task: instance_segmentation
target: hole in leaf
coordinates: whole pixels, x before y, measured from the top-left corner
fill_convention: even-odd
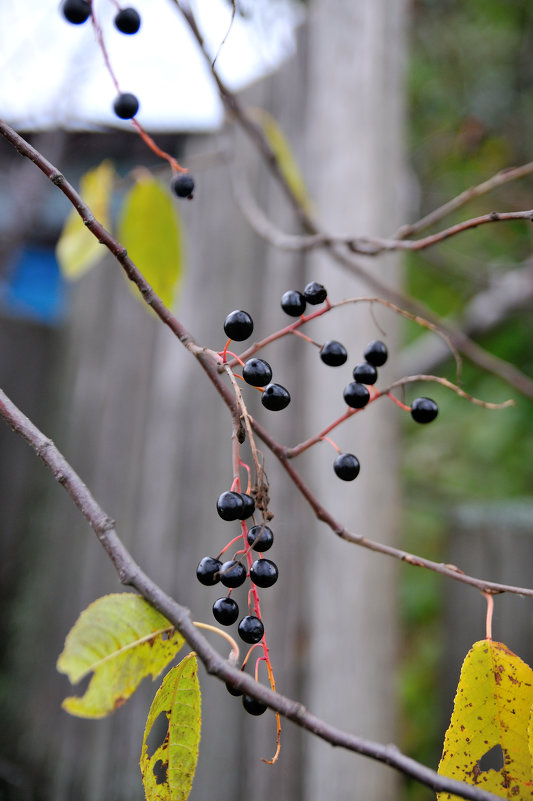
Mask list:
[[[481,772],[485,772],[490,770],[501,771],[505,765],[504,753],[501,745],[497,744],[484,754],[478,762],[478,765]]]
[[[167,773],[168,763],[161,760],[158,760],[153,767],[153,773],[156,779],[156,784],[160,785],[166,783],[167,779]]]
[[[151,729],[146,742],[148,759],[152,756],[159,747],[163,745],[167,735],[169,726],[167,716],[165,712],[161,712],[156,719]]]

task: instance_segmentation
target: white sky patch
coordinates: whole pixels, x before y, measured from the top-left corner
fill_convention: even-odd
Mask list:
[[[110,127],[130,127],[130,122],[118,120],[111,108],[117,92],[107,71],[90,22],[73,26],[63,18],[58,0],[0,0],[0,117],[19,130],[41,130],[59,128],[74,130],[94,130]],[[171,0],[129,0],[121,6],[133,5],[141,15],[141,28],[137,34],[128,36],[117,31],[112,21],[117,9],[110,0],[94,0],[95,11],[121,91],[133,92],[139,98],[140,110],[136,118],[148,131],[198,131],[214,129],[222,123],[223,110],[209,67],[181,15]],[[212,58],[218,53],[216,65],[220,76],[232,90],[239,90],[276,69],[295,50],[295,29],[301,20],[301,10],[287,0],[257,0],[237,3],[246,15],[236,14],[229,34],[232,12],[231,4],[225,0],[192,0],[191,6]]]

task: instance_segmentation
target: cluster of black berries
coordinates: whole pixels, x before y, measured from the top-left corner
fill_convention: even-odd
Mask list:
[[[87,21],[91,13],[91,0],[64,0],[62,6],[62,14],[68,22],[78,25]],[[133,35],[139,31],[141,24],[141,18],[137,10],[131,7],[119,9],[114,18],[114,25],[122,34]],[[120,92],[113,102],[114,113],[121,119],[126,120],[134,118],[138,113],[140,105],[137,96],[130,92]],[[171,182],[171,188],[178,197],[192,199],[194,188],[194,179],[188,172],[184,171],[175,176]]]
[[[256,387],[263,387],[261,402],[264,407],[272,411],[278,411],[287,407],[291,400],[290,394],[286,388],[279,384],[272,382],[272,370],[270,365],[263,359],[252,357],[246,361],[243,367],[243,378],[249,384]],[[249,338],[253,331],[253,320],[247,312],[240,310],[235,310],[226,317],[224,324],[224,332],[231,340],[243,341]]]
[[[89,0],[64,0],[62,7],[63,14],[67,21],[73,24],[83,24],[89,18],[91,11],[91,4]],[[115,27],[122,33],[130,35],[137,33],[141,24],[141,19],[139,13],[133,8],[129,7],[118,11],[114,18]]]
[[[284,293],[281,300],[281,306],[284,312],[293,317],[298,317],[304,314],[308,302],[311,305],[317,305],[325,301],[327,297],[327,290],[323,285],[316,282],[310,282],[305,288],[303,293],[296,290],[290,290]]]
[[[367,405],[370,399],[370,393],[367,386],[376,384],[378,376],[377,368],[382,366],[387,362],[388,352],[386,345],[381,341],[375,340],[369,343],[364,352],[364,361],[357,363],[353,369],[353,381],[346,386],[343,392],[344,401],[350,408],[361,409]],[[412,417],[415,422],[426,424],[435,419],[438,413],[438,406],[432,399],[421,397],[413,401],[410,411]],[[360,470],[360,463],[354,455],[349,453],[342,453],[335,459],[333,467],[337,476],[343,480],[350,481],[356,478]],[[326,346],[321,350],[321,356],[325,363],[337,366],[347,360],[345,355],[342,361],[328,361],[322,357],[322,352]],[[326,343],[326,345],[335,345],[338,353],[347,354],[341,343]]]
[[[84,24],[91,14],[91,5],[90,0],[64,0],[62,7],[62,12],[67,21],[73,24]],[[141,19],[139,14],[134,8],[128,7],[119,10],[114,18],[114,25],[120,32],[129,35],[137,33],[141,24]],[[113,106],[115,114],[121,119],[132,119],[139,111],[139,102],[136,96],[129,92],[121,92],[115,99]]]
[[[214,603],[212,609],[215,620],[221,625],[230,626],[236,622],[240,613],[238,604],[231,596],[232,589],[242,586],[248,577],[256,587],[265,588],[273,586],[278,578],[278,567],[272,560],[262,557],[263,553],[272,547],[274,539],[273,531],[265,524],[253,525],[247,530],[246,539],[248,548],[262,555],[252,563],[249,572],[239,559],[231,559],[224,562],[217,558],[206,556],[199,562],[196,573],[198,579],[204,586],[211,586],[220,583],[230,590],[228,595],[218,598]],[[245,521],[252,517],[255,511],[255,500],[250,494],[233,491],[224,491],[217,500],[217,513],[223,521]],[[252,645],[260,642],[264,634],[263,622],[255,615],[248,614],[241,618],[237,628],[239,637],[246,643]],[[260,714],[266,710],[266,706],[257,712],[258,702],[244,695],[243,704],[251,714]],[[233,694],[240,694],[228,687]]]

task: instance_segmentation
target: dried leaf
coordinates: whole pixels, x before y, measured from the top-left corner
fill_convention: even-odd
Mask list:
[[[88,688],[83,697],[67,697],[61,706],[74,716],[93,718],[103,717],[124,703],[134,692],[142,679],[150,674],[154,679],[175,656],[185,642],[168,620],[138,595],[130,593],[120,593],[103,596],[84,610],[67,636],[64,649],[57,662],[57,669],[68,676],[72,684],[76,684],[86,675],[93,672]]]
[[[188,797],[191,789],[197,762],[201,727],[201,699],[197,673],[197,661],[194,653],[190,653],[180,663],[168,673],[154,699],[147,720],[144,734],[140,764],[146,798],[150,801],[185,801]],[[147,741],[155,722],[161,714],[165,715],[168,722],[168,727],[162,744],[149,756]]]
[[[90,232],[86,227],[78,213],[73,209],[67,218],[56,247],[56,257],[61,270],[65,277],[72,280],[77,279],[101,260],[107,251]],[[96,168],[87,172],[81,179],[80,186],[80,194],[82,198],[89,207],[96,218],[106,229],[110,229],[109,204],[114,182],[115,173],[111,160],[105,160]]]
[[[249,111],[250,115],[258,121],[276,157],[281,172],[291,190],[304,211],[310,213],[312,206],[308,191],[291,147],[276,119],[272,115],[262,108],[254,108]]]
[[[444,748],[438,773],[477,786],[506,799],[533,799],[532,759],[528,745],[528,731],[533,700],[533,670],[504,645],[490,640],[484,640],[474,644],[464,660],[450,724],[445,737]],[[439,801],[459,801],[459,797],[440,792]]]

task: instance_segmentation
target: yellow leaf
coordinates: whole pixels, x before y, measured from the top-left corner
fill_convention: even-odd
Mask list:
[[[147,281],[167,306],[172,306],[182,270],[182,247],[183,237],[178,213],[169,192],[164,189],[154,178],[144,176],[138,180],[126,196],[119,221],[118,232],[119,241],[126,247],[129,255]]]
[[[309,214],[312,209],[312,205],[307,188],[290,145],[277,121],[272,115],[262,108],[249,109],[249,115],[256,119],[263,131],[276,157],[282,174],[301,207]]]
[[[106,250],[88,230],[77,212],[73,208],[66,221],[56,247],[56,258],[64,276],[69,279],[76,279],[92,267],[106,254]],[[112,191],[115,173],[111,160],[105,160],[96,168],[87,172],[81,179],[80,186],[80,193],[83,200],[88,205],[95,217],[106,229],[110,229],[109,202]]]
[[[490,640],[484,640],[474,644],[464,660],[450,725],[446,733],[443,752],[438,772],[450,778],[454,778],[479,787],[503,798],[524,801],[533,798],[532,760],[528,745],[528,730],[533,699],[533,670],[504,645]],[[459,801],[459,797],[440,792],[439,801]]]
[[[188,798],[192,785],[198,756],[201,722],[201,699],[197,673],[197,661],[194,653],[190,653],[180,663],[168,673],[154,699],[148,716],[144,733],[140,765],[146,797],[147,801],[184,801]],[[147,741],[155,721],[163,714],[166,718],[168,726],[162,743],[149,756]]]
[[[154,679],[174,657],[185,641],[165,617],[158,612],[139,596],[131,593],[120,593],[103,596],[84,610],[67,636],[64,649],[57,662],[57,670],[67,675],[72,684],[77,684],[85,675],[94,672],[88,687],[83,697],[67,697],[62,705],[67,712],[80,717],[97,718],[105,716],[120,706],[130,697],[144,677],[151,674]]]

